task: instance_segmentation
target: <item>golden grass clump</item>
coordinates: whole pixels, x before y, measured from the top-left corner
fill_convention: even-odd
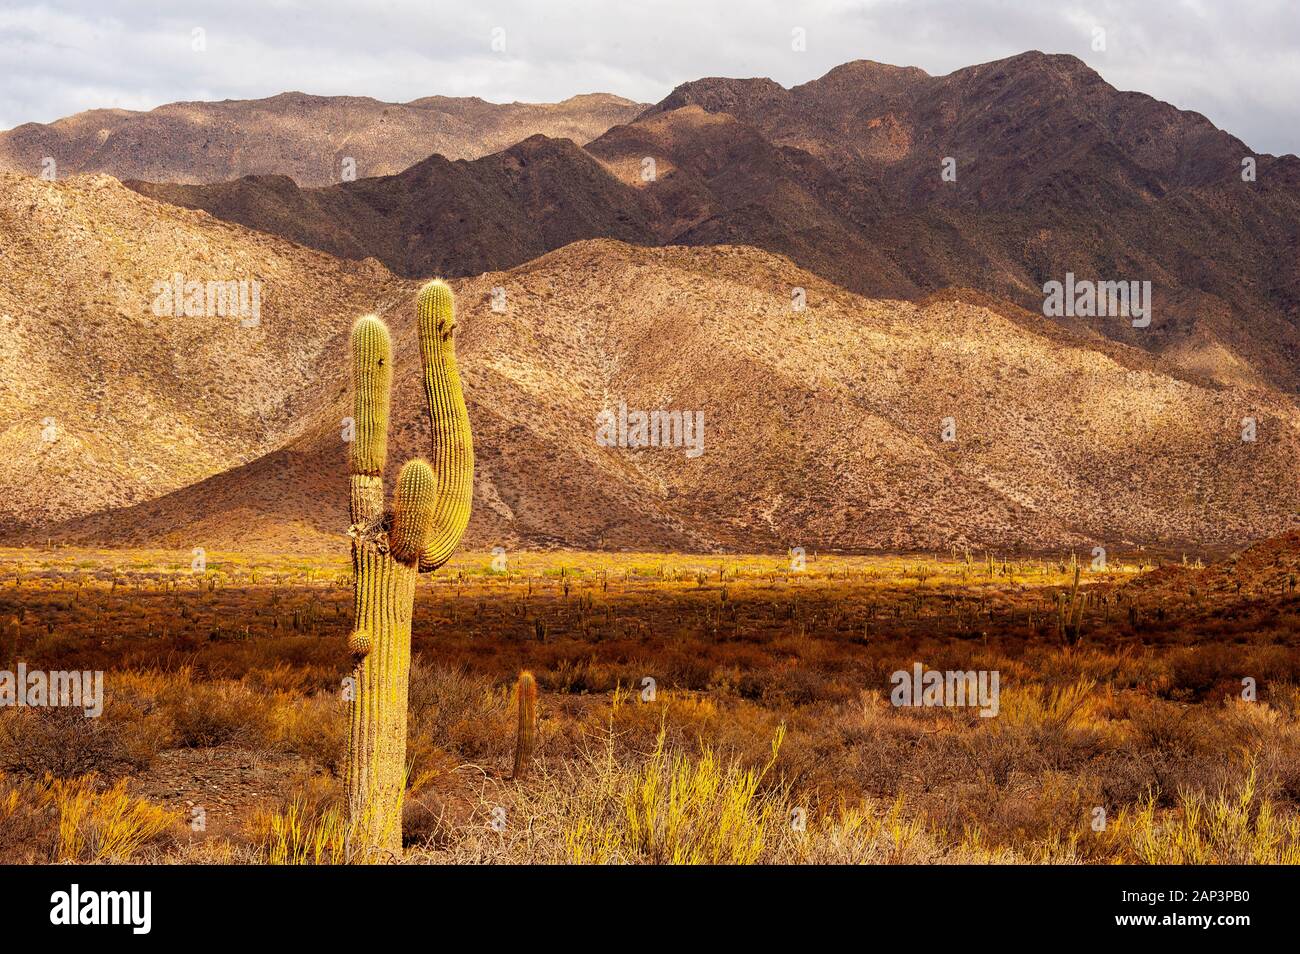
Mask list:
[[[1249,864],[1300,865],[1300,817],[1280,817],[1274,801],[1259,794],[1256,767],[1252,762],[1235,790],[1225,786],[1212,796],[1198,790],[1179,795],[1177,811],[1159,815],[1153,798],[1122,814],[1115,825],[1121,853],[1128,860],[1145,864],[1178,865]]]
[[[299,794],[284,807],[258,820],[254,826],[258,836],[259,858],[263,863],[274,865],[304,865],[345,864],[348,859],[348,825],[343,811],[336,806],[317,807]]]
[[[636,861],[675,864],[754,864],[776,835],[775,829],[784,823],[785,807],[780,790],[760,792],[760,784],[776,760],[785,731],[782,727],[773,738],[771,760],[761,769],[744,768],[734,762],[723,761],[707,745],[697,757],[666,752],[662,731],[653,751],[639,771],[618,776],[611,794],[614,808],[602,817],[579,816],[565,835],[566,846],[574,862]]]
[[[104,791],[97,790],[97,777],[92,775],[74,779],[46,779],[41,793],[56,809],[58,817],[56,841],[53,861],[70,863],[129,862],[135,859],[143,849],[159,840],[177,825],[179,819],[176,814],[128,793],[125,778]]]

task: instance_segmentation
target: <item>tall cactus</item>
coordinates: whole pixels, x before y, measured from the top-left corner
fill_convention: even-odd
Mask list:
[[[455,551],[470,517],[473,475],[472,439],[454,353],[454,303],[451,289],[439,280],[426,284],[418,295],[417,314],[425,396],[432,426],[433,465],[416,458],[401,468],[391,509],[386,509],[383,484],[392,375],[391,342],[387,327],[376,315],[357,320],[351,338],[354,379],[354,437],[350,457],[350,501],[355,623],[347,645],[355,660],[346,771],[351,859],[366,862],[401,856],[401,811],[404,788],[411,624],[416,575],[439,568]]]

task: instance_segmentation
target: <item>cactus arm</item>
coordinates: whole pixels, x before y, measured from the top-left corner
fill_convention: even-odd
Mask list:
[[[429,464],[423,460],[417,459],[405,463],[398,477],[389,542],[392,555],[399,562],[412,565],[421,557],[429,537],[435,513],[435,476]]]
[[[453,294],[443,281],[431,281],[420,290],[417,306],[420,345],[426,401],[431,421],[436,502],[432,514],[428,536],[419,560],[419,571],[428,572],[442,566],[456,549],[468,523],[472,500],[474,459],[471,433],[455,356],[453,333],[455,323]]]
[[[382,475],[386,459],[390,393],[392,376],[391,343],[388,329],[378,317],[368,314],[355,323],[351,335],[354,386],[353,401],[354,439],[351,445],[349,462],[350,484],[350,516],[354,526],[373,522],[383,516],[384,498]]]

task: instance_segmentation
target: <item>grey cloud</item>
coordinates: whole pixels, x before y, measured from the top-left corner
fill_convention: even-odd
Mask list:
[[[352,94],[401,101],[432,94],[477,95],[493,101],[550,100],[598,90],[654,102],[680,82],[705,76],[769,76],[787,86],[815,78],[841,62],[861,58],[920,67],[937,74],[1031,49],[1077,54],[1119,88],[1138,90],[1203,114],[1263,152],[1300,152],[1293,91],[1300,87],[1300,21],[1288,3],[1265,0],[1080,0],[1063,3],[1023,0],[817,0],[811,2],[672,0],[618,4],[593,0],[465,4],[416,0],[384,2],[206,0],[159,5],[111,0],[54,0],[38,4],[13,4],[0,13],[0,66],[8,80],[0,93],[0,129],[28,121],[47,121],[92,107],[149,108],[174,100],[261,97],[292,89],[324,94]],[[791,50],[791,30],[806,30],[807,50]],[[1106,50],[1092,49],[1092,27],[1106,30]],[[195,29],[205,30],[206,50],[191,48]],[[493,30],[503,30],[505,52],[492,50]]]

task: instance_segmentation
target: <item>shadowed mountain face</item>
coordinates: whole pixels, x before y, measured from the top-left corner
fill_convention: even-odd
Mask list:
[[[819,79],[787,90],[768,80],[705,79],[684,84],[646,114],[656,114],[692,105],[730,115],[757,128],[773,143],[810,152],[846,176],[881,182],[889,196],[909,204],[968,205],[999,208],[1068,198],[1083,185],[1113,183],[1136,196],[1157,197],[1172,188],[1239,181],[1241,158],[1254,154],[1239,140],[1219,130],[1200,114],[1185,112],[1143,94],[1117,91],[1077,57],[1031,52],[935,78],[917,69],[860,61],[842,65]],[[941,156],[956,158],[961,189],[953,189],[936,174]]]
[[[972,292],[949,292],[914,303],[863,298],[763,250],[736,246],[649,248],[602,239],[578,242],[512,269],[458,280],[457,348],[477,449],[475,503],[467,545],[759,550],[971,547],[1034,548],[1164,544],[1191,548],[1239,542],[1293,526],[1300,503],[1300,410],[1293,399],[1271,389],[1208,386],[1159,357]],[[6,539],[300,550],[346,546],[347,328],[358,313],[378,311],[393,328],[395,370],[389,478],[412,455],[429,453],[413,315],[416,282],[396,278],[376,262],[344,263],[281,239],[147,199],[105,176],[54,182],[0,174],[0,230],[10,277],[0,289],[2,386],[0,524]],[[235,316],[158,315],[156,282],[179,272],[193,280],[256,278],[263,284],[260,323],[249,328]],[[702,415],[700,442],[638,447],[598,439],[602,411]],[[805,288],[806,309],[792,312],[789,288]],[[1242,442],[1240,420],[1256,419],[1257,440]],[[504,310],[493,310],[494,288],[508,289]]]
[[[282,178],[256,178],[210,186],[132,185],[155,198],[194,208],[347,257],[375,256],[401,276],[466,275],[518,265],[577,238],[612,237],[638,244],[747,244],[786,256],[817,274],[863,295],[914,298],[951,285],[980,290],[1036,311],[1043,307],[1043,283],[1079,279],[1152,283],[1152,321],[1145,329],[1120,316],[1062,320],[1167,357],[1186,371],[1220,383],[1300,389],[1300,158],[1260,156],[1204,118],[1137,93],[1117,91],[1075,57],[1028,53],[941,76],[868,62],[847,63],[815,81],[787,90],[769,80],[706,79],[686,84],[631,122],[615,126],[584,147],[537,138],[471,163],[430,159],[398,175],[305,190]],[[1254,160],[1255,181],[1243,181],[1243,160]]]
[[[476,98],[428,97],[401,104],[347,96],[313,96],[293,91],[265,99],[169,104],[148,112],[92,110],[48,124],[26,124],[0,134],[0,169],[38,174],[46,157],[54,158],[58,175],[101,172],[123,179],[192,183],[215,182],[252,174],[284,175],[307,187],[342,181],[345,160],[351,160],[357,177],[394,174],[435,153],[453,159],[482,157],[537,133],[587,142],[613,125],[630,119],[645,106],[608,94],[583,94],[555,104],[493,104]]]
[[[128,182],[131,187],[156,199],[206,210],[213,215],[346,258],[375,257],[405,276],[460,275],[496,268],[502,262],[521,263],[575,240],[607,236],[633,242],[651,242],[650,209],[635,190],[611,177],[597,160],[570,141],[534,136],[501,152],[473,161],[450,161],[436,154],[395,176],[360,180],[342,187],[302,189],[286,176],[263,176],[198,187]],[[202,205],[190,200],[201,195]]]

